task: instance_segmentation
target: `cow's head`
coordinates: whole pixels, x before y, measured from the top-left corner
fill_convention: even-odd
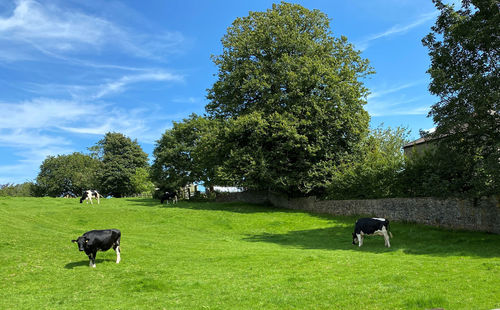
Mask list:
[[[79,239],[73,240],[72,241],[73,243],[77,243],[79,248],[79,251],[84,251],[87,244],[89,240],[85,237],[81,236],[77,238]]]
[[[357,236],[356,233],[353,232],[352,234],[353,240],[352,244],[354,245],[358,243],[359,241]]]
[[[84,202],[82,201],[85,200],[87,197],[87,192],[84,192],[80,200],[80,203]]]

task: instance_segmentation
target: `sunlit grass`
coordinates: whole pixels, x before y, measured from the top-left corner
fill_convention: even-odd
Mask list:
[[[0,309],[258,309],[425,309],[437,307],[448,309],[491,309],[500,307],[500,236],[491,234],[448,231],[411,224],[391,222],[393,236],[390,249],[385,248],[382,237],[367,237],[362,248],[351,245],[351,235],[355,218],[323,216],[306,213],[238,203],[227,204],[182,202],[174,206],[160,205],[158,201],[138,199],[110,199],[93,206],[79,203],[77,199],[27,198],[0,198]],[[118,227],[122,232],[122,262],[115,265],[115,251],[99,252],[96,259],[97,268],[88,268],[88,259],[71,241],[87,230]]]

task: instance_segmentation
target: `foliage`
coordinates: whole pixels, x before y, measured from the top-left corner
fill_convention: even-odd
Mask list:
[[[36,196],[35,195],[34,185],[35,186],[33,182],[24,182],[26,183],[18,184],[9,184],[11,183],[4,184],[0,184],[0,196],[24,197]]]
[[[498,280],[500,276],[500,256],[499,235],[445,230],[407,223],[390,222],[394,235],[390,249],[384,248],[381,236],[367,237],[362,248],[351,245],[350,239],[355,217],[317,215],[238,203],[229,204],[181,202],[174,207],[168,207],[150,199],[106,199],[96,208],[80,205],[76,199],[34,198],[0,198],[0,262],[0,305],[2,309],[110,309],[149,309],[357,309],[493,309],[500,308],[498,296]],[[113,250],[97,253],[97,268],[88,268],[88,259],[71,240],[92,228],[119,228],[122,232],[120,265],[115,263],[116,255]]]
[[[49,156],[43,161],[40,167],[40,171],[36,179],[36,190],[39,195],[45,196],[45,195],[57,197],[67,193],[72,193],[76,195],[80,195],[85,190],[92,188],[97,188],[98,182],[98,174],[102,166],[100,161],[88,155],[76,152],[68,155]]]
[[[488,184],[481,183],[490,177],[485,175],[486,171],[478,169],[477,163],[472,160],[465,153],[459,153],[452,147],[446,143],[434,141],[430,147],[424,152],[415,153],[408,157],[405,163],[404,171],[401,173],[399,182],[402,190],[401,196],[412,197],[451,197],[474,198],[485,195],[490,195],[496,192],[487,192]]]
[[[368,129],[369,115],[363,108],[367,91],[360,79],[372,73],[367,60],[363,59],[345,37],[336,38],[331,35],[328,16],[317,10],[310,11],[299,5],[282,2],[263,12],[250,12],[248,17],[237,18],[222,39],[223,53],[212,58],[218,67],[218,79],[208,91],[209,103],[206,108],[209,118],[227,121],[218,139],[224,150],[220,172],[223,177],[231,179],[239,185],[250,188],[275,190],[294,195],[316,194],[322,192],[335,169],[356,147]]]
[[[131,177],[131,184],[134,190],[134,193],[141,194],[151,194],[155,191],[155,186],[151,180],[150,177],[149,169],[144,168],[142,167],[138,167],[140,168],[136,168],[135,174]]]
[[[441,0],[434,0],[435,5],[440,11],[440,15],[432,28],[432,32],[423,39],[423,44],[428,48],[431,59],[431,66],[428,71],[432,80],[428,90],[439,97],[439,101],[433,105],[430,114],[437,125],[435,136],[441,138],[438,143],[446,144],[436,155],[441,156],[441,152],[445,151],[452,155],[450,159],[459,160],[455,163],[447,163],[449,167],[460,166],[463,170],[463,189],[470,185],[466,190],[469,196],[476,196],[498,194],[500,190],[500,75],[499,67],[500,59],[500,12],[497,0],[475,0],[463,1],[461,9],[455,10],[452,6],[443,4]],[[470,182],[467,178],[473,178],[475,182]]]
[[[112,133],[110,132],[105,134],[104,138],[91,148],[94,157],[102,161],[103,167],[100,176],[100,185],[102,193],[116,197],[120,197],[136,193],[136,191],[131,180],[135,174],[137,168],[148,168],[148,157],[137,142],[137,140],[132,140],[120,133]]]
[[[157,143],[153,153],[154,155],[154,161],[151,168],[151,173],[153,181],[163,190],[175,190],[188,184],[192,183],[203,182],[208,189],[213,183],[215,178],[217,163],[217,157],[216,134],[218,127],[216,122],[192,113],[188,119],[185,119],[181,122],[173,122],[173,127],[165,132]]]
[[[371,131],[369,136],[366,137],[361,145],[359,155],[339,166],[329,187],[327,197],[330,199],[359,199],[398,197],[402,190],[405,185],[401,183],[400,177],[405,165],[405,159],[402,150],[403,146],[408,142],[408,136],[409,132],[404,128],[391,129],[391,128],[384,129],[380,128]]]

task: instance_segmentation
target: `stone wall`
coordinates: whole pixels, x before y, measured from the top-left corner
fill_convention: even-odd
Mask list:
[[[475,201],[471,200],[426,198],[401,198],[358,200],[318,200],[314,197],[298,198],[289,198],[275,193],[257,192],[236,193],[226,194],[217,197],[217,201],[237,201],[261,204],[267,203],[277,207],[289,209],[302,210],[317,213],[336,215],[362,215],[387,218],[393,221],[411,222],[448,228],[490,232],[500,234],[500,202],[498,197],[485,198]]]

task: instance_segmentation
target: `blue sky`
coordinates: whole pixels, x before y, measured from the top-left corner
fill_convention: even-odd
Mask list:
[[[212,87],[217,69],[209,58],[222,52],[220,40],[235,18],[248,15],[248,11],[263,11],[271,7],[274,1],[261,0],[243,1],[226,0],[214,1],[138,1],[56,0],[48,1],[20,0],[1,0],[0,5],[0,184],[29,182],[36,178],[41,163],[47,156],[83,152],[100,140],[107,131],[120,132],[139,142],[151,159],[155,143],[174,121],[180,121],[192,113],[203,114],[206,103],[206,89]],[[371,126],[406,127],[411,130],[411,138],[417,138],[419,129],[429,129],[435,126],[427,116],[430,107],[437,99],[428,93],[429,76],[425,73],[431,63],[421,40],[429,31],[438,13],[430,0],[366,0],[354,1],[292,1],[311,9],[319,9],[329,16],[334,36],[345,35],[378,72],[364,82],[371,92],[365,108],[371,116]]]

